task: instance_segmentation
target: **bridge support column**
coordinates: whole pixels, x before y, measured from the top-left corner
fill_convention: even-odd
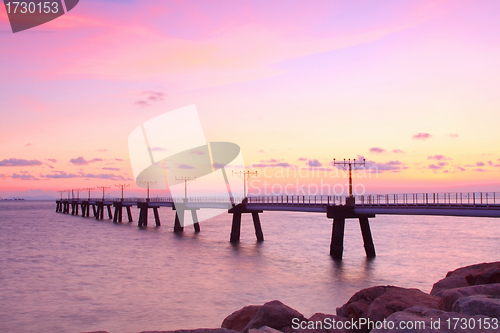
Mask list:
[[[75,207],[75,215],[77,215],[78,217],[79,213],[79,206],[78,202],[76,202]]]
[[[158,207],[153,207],[154,216],[155,218],[156,226],[161,226],[158,210]]]
[[[360,217],[359,220],[362,235],[363,239],[366,256],[369,258],[372,258],[376,256],[375,251],[373,240],[370,228],[369,221],[367,217]]]
[[[146,227],[148,222],[148,212],[149,206],[147,202],[145,203],[140,203],[139,202],[138,207],[140,210],[138,223],[138,227]]]
[[[115,202],[114,204],[115,210],[114,214],[113,223],[118,223],[118,220],[119,218],[121,223],[121,220],[122,205],[121,203]]]
[[[195,232],[200,232],[200,227],[196,211],[195,209],[192,209],[191,212],[193,223],[193,225]]]
[[[93,212],[95,218],[97,218],[97,216],[96,205],[94,204],[92,204]]]
[[[241,224],[241,219],[242,213],[233,213],[232,226],[231,230],[230,241],[231,243],[235,243],[239,242],[240,238]]]
[[[72,212],[71,210],[71,215],[75,215],[75,206],[77,206],[76,202],[73,202],[72,200],[71,204],[71,208]]]
[[[131,207],[130,206],[126,206],[127,214],[128,218],[128,222],[130,223],[133,222],[131,211]]]
[[[107,207],[108,215],[109,219],[113,219],[111,208],[110,204],[109,206],[108,204]]]
[[[258,212],[252,212],[252,217],[254,225],[256,237],[258,242],[260,242],[264,241],[264,238],[261,225],[259,216]]]
[[[335,259],[342,259],[343,253],[344,230],[345,228],[345,217],[337,217],[333,219],[332,232],[332,236],[330,250],[330,255]]]
[[[183,223],[184,221],[184,210],[182,209],[177,209],[176,212],[175,216],[174,229],[174,233],[180,233],[184,231]],[[181,223],[182,220],[182,225]]]

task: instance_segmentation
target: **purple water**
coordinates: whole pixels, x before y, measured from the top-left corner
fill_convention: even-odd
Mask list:
[[[339,264],[329,257],[331,222],[324,214],[265,212],[260,216],[266,241],[257,244],[250,216],[243,216],[240,245],[232,246],[229,242],[231,215],[224,214],[201,223],[201,233],[195,234],[192,227],[186,227],[183,236],[173,234],[174,213],[168,208],[160,209],[162,227],[156,228],[151,218],[147,229],[137,229],[137,222],[117,225],[108,220],[103,221],[55,213],[55,202],[0,202],[0,332],[78,332],[96,330],[106,330],[112,333],[206,327],[218,327],[226,316],[245,305],[258,304],[277,299],[309,316],[316,312],[332,313],[360,289],[376,285],[394,285],[417,288],[429,293],[433,283],[455,268],[475,263],[500,260],[500,220],[488,218],[379,216],[370,220],[377,256],[374,260],[366,261],[358,223],[355,219],[346,221],[344,260]],[[135,222],[139,211],[133,208]]]

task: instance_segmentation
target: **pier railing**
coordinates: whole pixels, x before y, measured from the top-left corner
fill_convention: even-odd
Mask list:
[[[356,196],[356,205],[495,205],[500,204],[500,193],[496,192],[472,192],[466,193],[451,192],[447,193],[422,193],[379,195],[372,195]]]
[[[355,205],[360,206],[389,205],[464,205],[500,205],[500,192],[470,192],[466,193],[450,192],[448,193],[417,193],[395,194],[367,195],[355,196]],[[330,206],[345,205],[348,199],[346,196],[328,196],[320,195],[316,196],[296,195],[284,195],[280,196],[250,196],[245,199],[213,196],[184,198],[160,197],[149,198],[149,202],[156,203],[209,203],[236,204],[242,202],[250,204],[284,206]],[[101,202],[103,198],[82,198],[78,199],[75,198],[71,199],[62,199],[72,201],[76,200],[85,201],[92,201]],[[146,198],[136,198],[124,198],[123,201],[128,202],[147,202]],[[120,198],[105,198],[104,201],[111,202],[118,202],[123,200]]]
[[[344,205],[346,202],[346,197],[342,196],[310,196],[287,195],[283,196],[264,196],[248,197],[248,203],[254,204],[277,205],[305,205]]]

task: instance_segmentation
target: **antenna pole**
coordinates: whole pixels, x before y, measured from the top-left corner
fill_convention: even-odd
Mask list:
[[[244,171],[234,172],[234,171],[231,173],[241,176],[243,176],[244,186],[244,198],[248,197],[247,196],[247,181],[253,176],[255,176],[259,173],[256,171]]]
[[[91,191],[95,189],[96,188],[83,188],[82,190],[88,191],[88,200],[90,200],[91,196]]]
[[[185,188],[185,198],[187,201],[187,186],[191,181],[195,181],[196,179],[196,177],[192,178],[188,177],[175,177],[176,180],[184,182]]]
[[[334,163],[334,166],[341,166],[344,170],[348,172],[349,182],[349,198],[353,198],[352,181],[352,174],[356,172],[358,167],[365,167],[365,159],[363,159],[363,162],[356,162],[356,158],[351,161],[351,159],[346,160],[345,158],[342,162],[337,162],[335,158],[333,159]]]
[[[104,202],[105,196],[105,191],[108,189],[110,189],[110,186],[97,186],[98,189],[102,189],[103,195],[102,199]]]
[[[124,188],[130,187],[130,184],[115,184],[115,187],[117,187],[121,189],[121,201],[124,201]]]
[[[154,181],[155,182],[151,181],[141,181],[143,182],[138,182],[142,185],[146,185],[147,191],[147,197],[146,201],[149,202],[150,200],[150,186],[155,184],[158,182]]]

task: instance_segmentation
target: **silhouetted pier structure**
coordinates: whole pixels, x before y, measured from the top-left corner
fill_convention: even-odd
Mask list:
[[[367,257],[372,257],[376,256],[369,220],[378,214],[411,215],[461,216],[478,217],[500,217],[500,197],[498,193],[415,193],[411,194],[374,195],[350,197],[334,196],[272,196],[248,197],[235,206],[229,198],[190,198],[186,199],[158,198],[147,199],[141,198],[115,199],[77,199],[57,200],[56,212],[78,215],[78,207],[80,205],[83,217],[89,217],[91,205],[94,218],[104,220],[104,211],[107,210],[108,217],[116,223],[122,223],[123,207],[127,210],[128,222],[132,222],[131,206],[136,206],[139,210],[138,227],[147,227],[149,208],[153,210],[156,226],[161,226],[158,209],[162,207],[168,207],[176,211],[173,231],[177,233],[184,231],[184,213],[190,210],[195,232],[199,232],[200,228],[197,216],[197,210],[204,209],[227,209],[228,213],[233,214],[230,237],[230,241],[234,243],[240,241],[241,220],[242,214],[251,214],[253,221],[256,237],[259,242],[264,240],[262,228],[259,215],[265,211],[288,211],[318,213],[326,214],[326,217],[333,220],[330,250],[330,255],[336,259],[341,259],[343,255],[344,232],[346,219],[358,219]],[[111,206],[115,207],[114,218],[111,210]]]

